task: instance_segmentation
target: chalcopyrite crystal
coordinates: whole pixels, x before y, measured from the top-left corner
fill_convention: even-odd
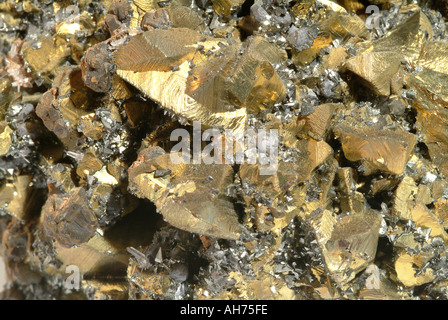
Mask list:
[[[5,0],[0,3],[0,258],[0,299],[188,300],[446,300],[448,280],[448,2],[444,0],[175,0],[25,1]]]

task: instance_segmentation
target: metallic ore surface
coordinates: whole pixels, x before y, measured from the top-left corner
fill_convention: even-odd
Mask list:
[[[0,299],[184,300],[448,300],[448,279],[448,0],[163,0],[4,0],[0,2]],[[254,150],[234,140],[236,134],[250,131],[275,131],[278,135],[259,139],[274,148],[257,159],[275,159],[275,170],[264,176],[267,163],[239,162],[223,150],[215,149],[211,159],[230,163],[173,163],[180,145],[169,137],[181,133],[183,156],[198,160],[210,159],[210,147],[201,135],[212,132],[213,143],[248,157],[257,156]]]

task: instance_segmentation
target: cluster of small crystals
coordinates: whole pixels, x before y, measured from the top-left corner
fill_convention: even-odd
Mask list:
[[[448,96],[448,0],[98,0],[5,0],[0,5],[0,257],[5,262],[6,284],[0,299],[252,299],[446,299],[448,283],[448,134],[446,127]],[[222,141],[230,139],[225,130],[279,130],[278,171],[262,176],[259,164],[174,164],[170,158],[172,130],[185,129],[194,134],[193,121],[200,121],[204,128],[219,127]],[[373,4],[379,12],[374,18],[365,11]],[[81,274],[76,284],[68,271],[75,270]]]

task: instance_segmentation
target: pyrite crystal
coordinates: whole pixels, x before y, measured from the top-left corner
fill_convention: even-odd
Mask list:
[[[448,60],[448,1],[354,0],[174,0],[26,1],[5,0],[0,3],[0,299],[16,299],[269,300],[308,300],[447,299],[448,269]]]

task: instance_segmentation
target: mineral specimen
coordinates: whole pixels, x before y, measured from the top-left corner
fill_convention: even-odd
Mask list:
[[[4,0],[0,4],[0,299],[272,300],[391,300],[448,300],[447,248],[448,244],[448,89],[447,0],[297,0],[293,1],[249,0],[104,0],[24,1]]]
[[[93,236],[98,224],[96,218],[88,205],[85,189],[79,188],[71,194],[67,196],[62,196],[57,194],[49,196],[48,200],[43,207],[42,223],[45,231],[50,237],[54,237],[60,244],[67,247],[71,247],[85,242]]]
[[[402,174],[405,166],[416,143],[416,137],[408,132],[381,130],[376,130],[372,128],[365,128],[361,130],[355,128],[342,126],[335,129],[335,133],[341,137],[341,142],[345,157],[351,161],[358,161],[362,160],[365,170],[365,174],[369,174],[375,170],[379,170],[394,174]]]
[[[226,189],[233,180],[233,170],[231,166],[214,164],[188,165],[182,164],[174,165],[171,161],[171,156],[158,147],[141,150],[137,161],[129,168],[130,190],[139,197],[144,197],[154,202],[167,221],[178,228],[192,232],[225,239],[238,239],[240,235],[240,228],[237,215],[230,198],[226,193]]]

